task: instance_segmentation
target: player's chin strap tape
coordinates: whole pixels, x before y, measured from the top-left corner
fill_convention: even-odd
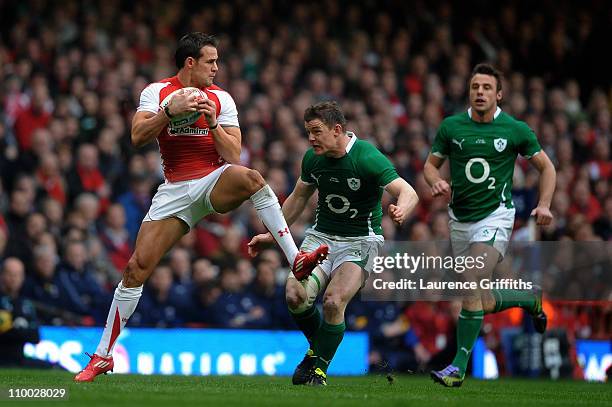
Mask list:
[[[306,290],[307,298],[302,304],[295,309],[291,309],[291,312],[296,313],[301,313],[311,308],[319,294],[321,292],[325,290],[327,283],[327,277],[323,271],[320,267],[316,267],[311,275],[306,279],[300,282]]]

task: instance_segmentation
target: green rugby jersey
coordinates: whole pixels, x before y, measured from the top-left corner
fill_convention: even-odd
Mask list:
[[[509,208],[514,208],[511,195],[514,166],[518,154],[530,158],[541,150],[535,134],[526,123],[515,119],[498,108],[491,123],[478,123],[471,119],[471,110],[448,117],[441,124],[432,146],[432,154],[438,157],[449,158],[450,164],[452,196],[449,205],[455,217],[462,222],[474,222],[485,218],[502,204]]]
[[[356,137],[353,133],[347,132],[351,139],[346,148],[347,154],[340,158],[334,158],[316,155],[311,147],[303,157],[301,179],[305,183],[316,185],[319,191],[314,230],[328,234],[348,237],[382,235],[381,219],[382,215],[381,198],[386,185],[399,177],[392,163],[373,145]]]

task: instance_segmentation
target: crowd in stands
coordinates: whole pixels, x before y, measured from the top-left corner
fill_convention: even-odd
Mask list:
[[[130,126],[142,89],[150,82],[174,75],[173,48],[180,35],[194,30],[217,34],[219,41],[220,69],[214,82],[231,93],[237,105],[243,138],[242,163],[260,172],[282,201],[291,191],[299,174],[301,158],[308,146],[303,127],[303,109],[320,100],[337,100],[347,114],[349,130],[377,145],[393,161],[400,175],[414,186],[421,200],[414,216],[402,228],[383,218],[386,240],[448,240],[446,201],[432,198],[421,171],[442,118],[467,109],[467,80],[474,63],[492,61],[504,73],[502,109],[529,124],[557,168],[557,187],[552,206],[555,222],[538,233],[541,240],[609,241],[612,237],[611,142],[612,72],[603,55],[610,37],[609,10],[604,2],[511,2],[501,5],[483,2],[415,1],[349,2],[337,0],[298,2],[240,0],[208,3],[194,8],[184,2],[107,0],[50,2],[8,0],[0,4],[0,260],[23,263],[25,274],[21,295],[35,303],[40,324],[103,325],[114,289],[131,254],[139,226],[164,175],[155,142],[138,151],[130,145]],[[246,255],[246,243],[251,236],[266,230],[247,203],[229,216],[213,215],[204,219],[171,250],[149,279],[130,326],[194,326],[293,329],[285,304],[283,284],[288,270],[277,249],[269,249],[253,260]],[[400,363],[426,362],[452,341],[457,308],[453,303],[380,303],[355,300],[347,312],[349,329],[370,331],[373,345],[372,363],[392,359]],[[537,200],[537,173],[525,159],[518,159],[513,190],[517,213],[516,233],[520,232]],[[291,229],[298,244],[313,219],[314,201]],[[584,326],[576,316],[576,335],[584,334]],[[602,332],[612,333],[612,321]]]

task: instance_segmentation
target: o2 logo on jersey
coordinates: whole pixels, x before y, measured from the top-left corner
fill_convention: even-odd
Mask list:
[[[350,208],[350,201],[344,196],[336,194],[328,194],[325,199],[325,201],[330,211],[337,214],[343,214],[349,211],[351,215],[350,216],[351,219],[355,218],[358,213],[357,209]],[[336,204],[341,204],[337,206]]]
[[[495,189],[495,177],[489,177],[490,171],[490,166],[488,162],[483,158],[471,158],[467,163],[465,167],[465,173],[466,177],[471,183],[479,184],[489,180],[490,183],[486,189]],[[472,173],[472,166],[475,164],[480,164],[483,168],[483,172],[479,177],[475,177]]]

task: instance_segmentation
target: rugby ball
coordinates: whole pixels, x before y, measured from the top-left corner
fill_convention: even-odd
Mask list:
[[[181,114],[175,115],[170,121],[169,126],[172,128],[178,128],[185,127],[191,125],[197,121],[202,115],[202,113],[196,112],[189,112]],[[207,99],[207,96],[205,92],[198,88],[192,87],[186,87],[184,88],[175,90],[166,96],[160,104],[160,108],[164,109],[175,95],[182,90],[189,94],[195,93],[197,98]]]

